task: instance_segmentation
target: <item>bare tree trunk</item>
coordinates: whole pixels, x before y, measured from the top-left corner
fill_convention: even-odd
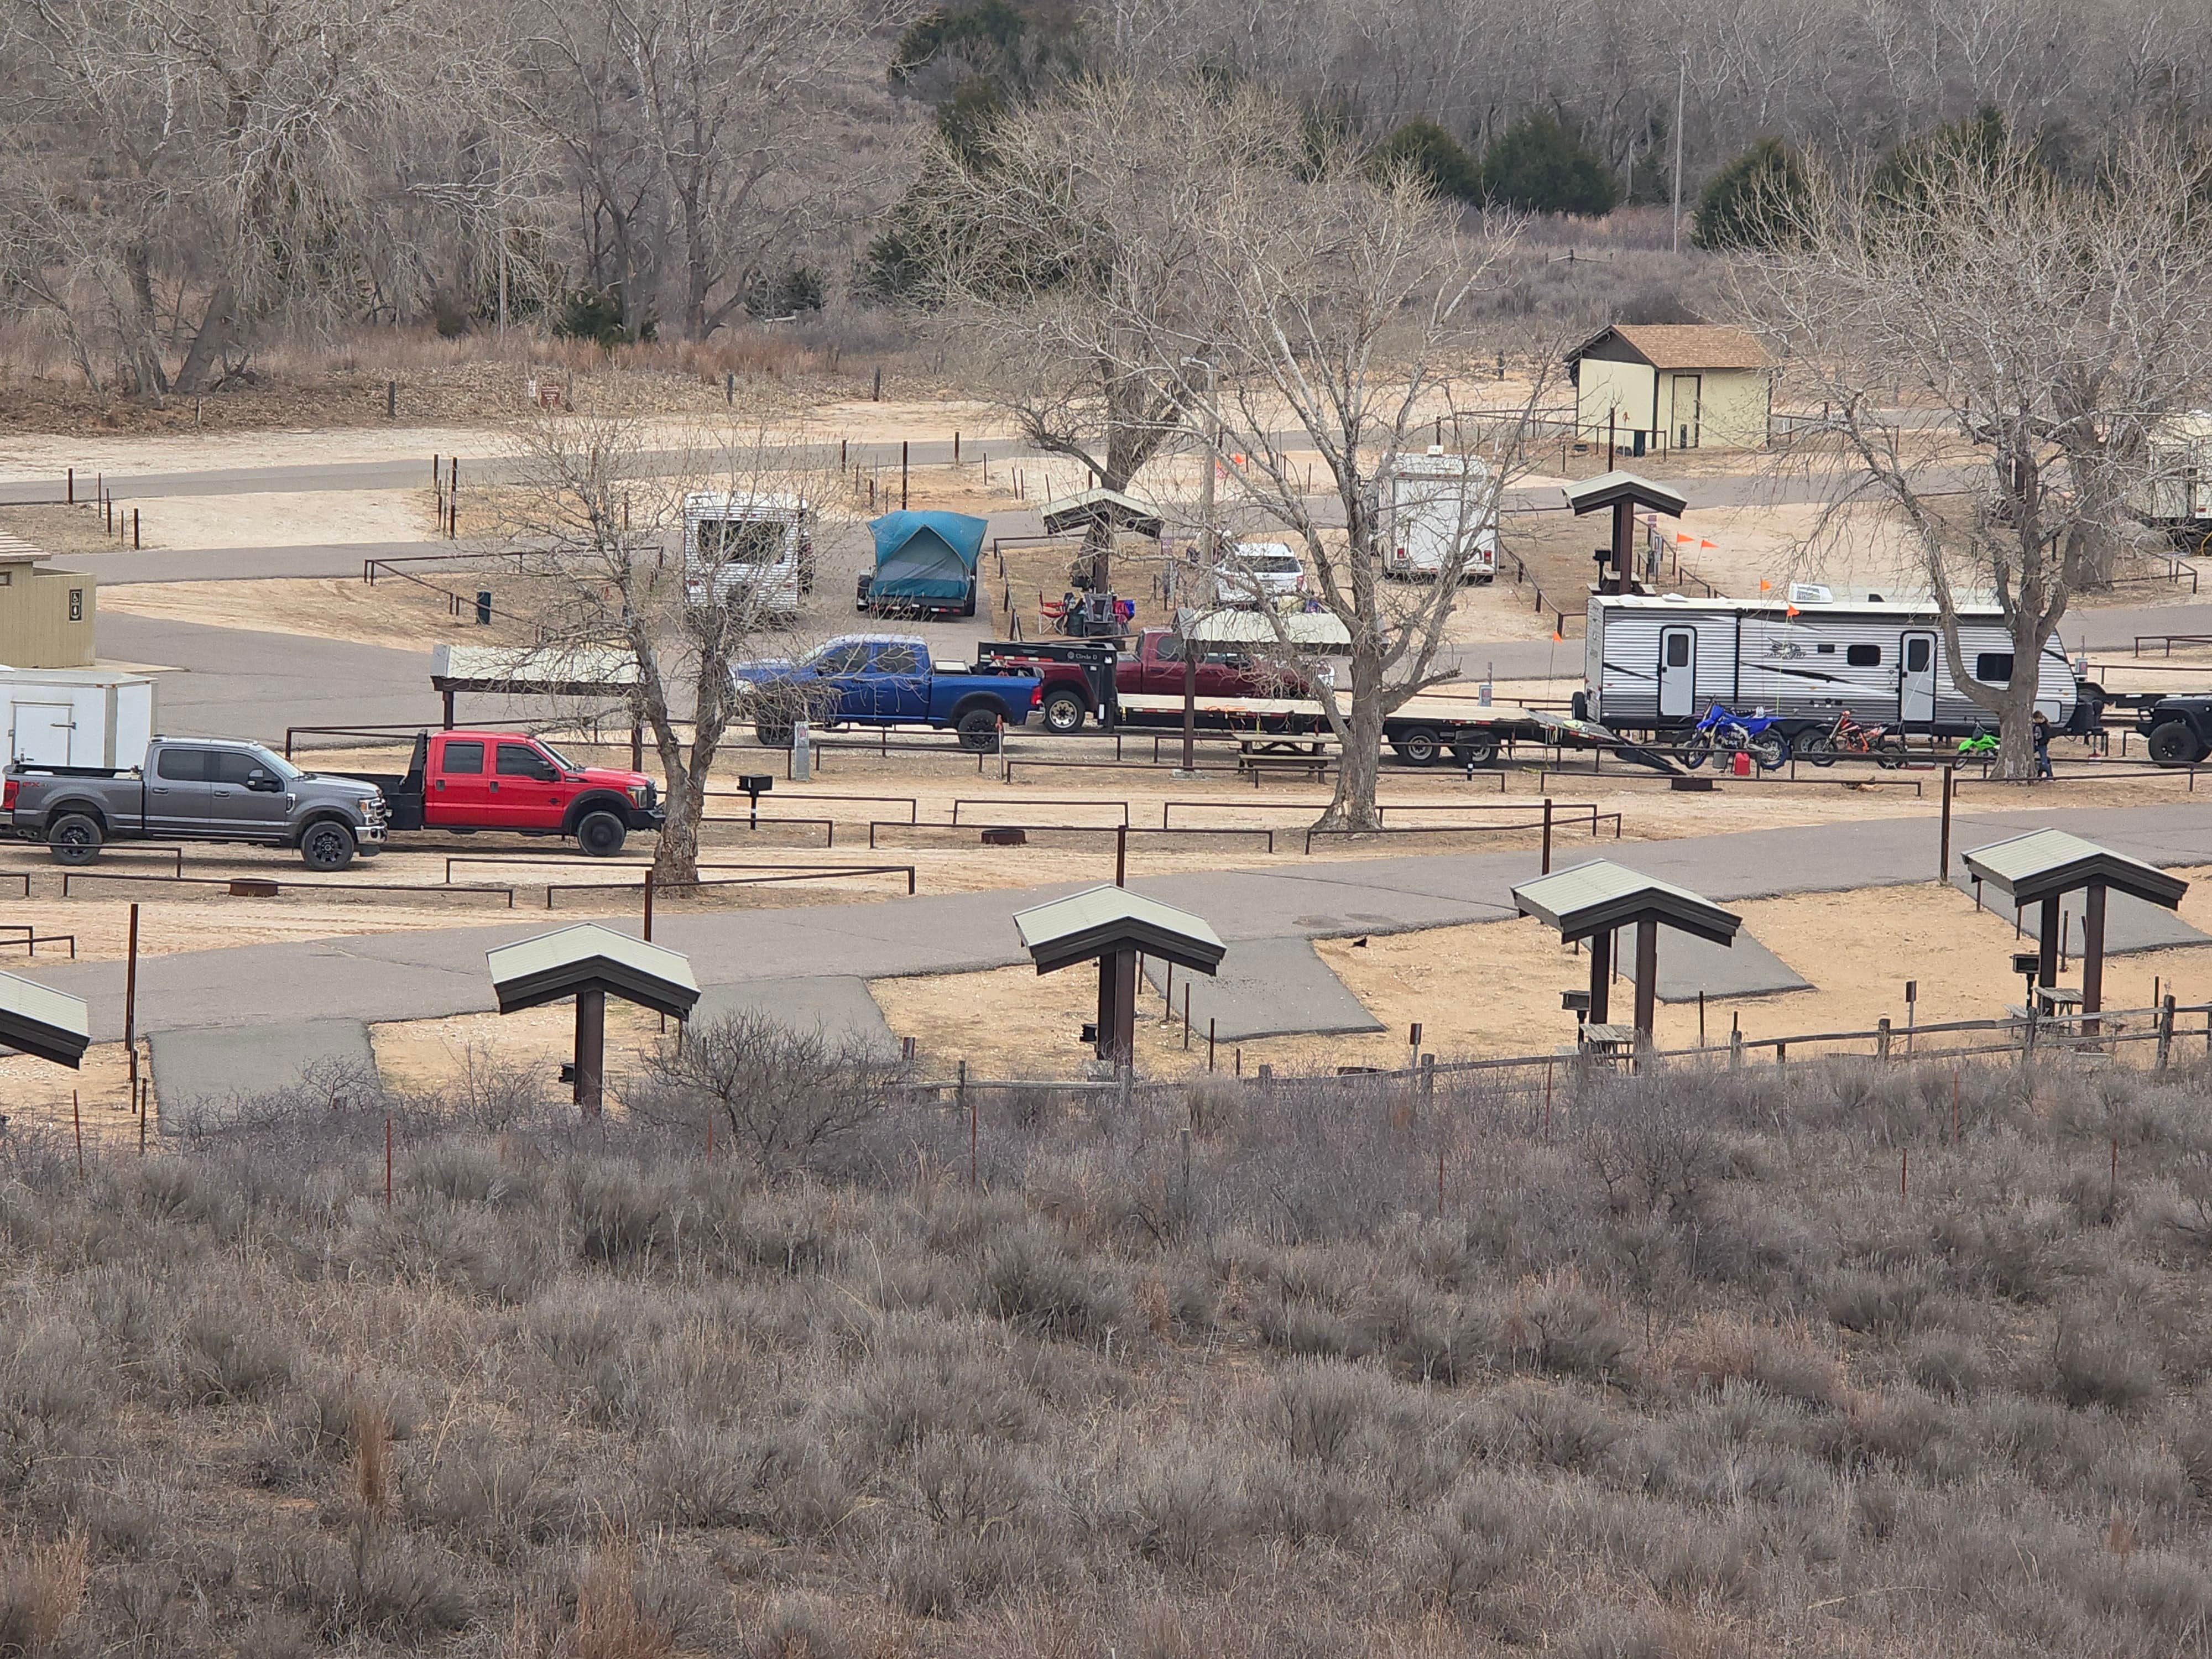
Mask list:
[[[1352,702],[1341,722],[1338,781],[1331,803],[1316,823],[1316,828],[1371,830],[1382,827],[1376,801],[1385,714],[1382,688],[1383,668],[1377,653],[1369,646],[1356,644],[1351,663]]]
[[[236,324],[236,290],[228,279],[220,283],[210,298],[191,346],[172,386],[176,392],[185,395],[203,389]]]
[[[698,880],[700,820],[704,808],[703,772],[697,783],[682,756],[680,746],[669,742],[661,746],[667,790],[665,821],[658,836],[653,861],[654,880],[663,884],[690,884]]]

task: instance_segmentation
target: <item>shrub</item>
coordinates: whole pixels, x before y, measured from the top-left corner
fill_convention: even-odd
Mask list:
[[[979,1277],[976,1301],[978,1310],[1030,1331],[1056,1337],[1099,1340],[1114,1333],[1130,1334],[1133,1323],[1131,1305],[1121,1286],[1107,1272],[1076,1260],[1056,1241],[1038,1231],[1027,1229],[1002,1241],[992,1248]]]
[[[60,1537],[30,1542],[19,1537],[0,1544],[0,1653],[26,1659],[46,1659],[65,1651],[80,1620],[88,1582],[87,1540],[82,1532],[72,1532]]]
[[[822,1030],[796,1030],[763,1013],[746,1010],[705,1023],[690,1032],[681,1048],[665,1050],[655,1060],[655,1079],[671,1099],[650,1109],[665,1115],[672,1109],[694,1123],[702,1111],[711,1111],[727,1124],[733,1139],[763,1175],[777,1178],[800,1169],[827,1170],[836,1166],[888,1114],[905,1064],[856,1037],[833,1042]]]

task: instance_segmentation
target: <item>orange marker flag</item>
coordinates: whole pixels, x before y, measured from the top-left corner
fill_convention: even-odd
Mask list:
[[[1790,617],[1794,617],[1799,614],[1798,609],[1793,605],[1785,605],[1785,616]]]
[[[1759,584],[1759,590],[1763,593],[1770,591],[1771,584],[1768,580],[1761,579]]]
[[[1709,549],[1715,548],[1717,544],[1709,539],[1700,539],[1699,545],[1701,549]]]
[[[1698,539],[1692,535],[1686,532],[1677,532],[1673,538],[1678,544],[1690,544]]]
[[[1563,635],[1555,630],[1552,636],[1553,643],[1563,642]]]

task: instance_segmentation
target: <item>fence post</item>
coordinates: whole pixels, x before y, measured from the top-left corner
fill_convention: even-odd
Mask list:
[[[956,1090],[956,1105],[968,1118],[970,1160],[969,1184],[972,1190],[977,1185],[978,1168],[977,1145],[978,1141],[976,1107],[968,1090],[968,1063],[964,1056],[957,1063]]]
[[[2176,999],[2172,994],[2166,994],[2160,1006],[2157,1018],[2156,1069],[2162,1071],[2167,1069],[2170,1060],[2174,1024]]]
[[[1886,1016],[1878,1019],[1876,1036],[1876,1059],[1887,1064],[1891,1056],[1891,1020]]]
[[[1540,873],[1547,875],[1552,872],[1553,801],[1547,794],[1543,802],[1542,851]],[[1595,813],[1592,821],[1595,826]]]

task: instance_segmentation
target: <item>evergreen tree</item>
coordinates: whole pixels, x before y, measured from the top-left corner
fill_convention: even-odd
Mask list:
[[[1475,161],[1444,127],[1425,117],[1416,117],[1400,125],[1370,156],[1370,167],[1379,178],[1400,167],[1408,166],[1443,196],[1474,199],[1481,194],[1481,175]]]
[[[1480,167],[1480,194],[1484,200],[1504,206],[1544,213],[1601,215],[1610,211],[1619,200],[1619,185],[1601,159],[1554,114],[1538,111],[1513,124],[1485,151]]]
[[[1759,140],[1707,182],[1696,209],[1691,236],[1696,246],[1710,250],[1739,248],[1771,249],[1789,235],[1810,201],[1811,181],[1802,161],[1781,139],[1770,137]]]

